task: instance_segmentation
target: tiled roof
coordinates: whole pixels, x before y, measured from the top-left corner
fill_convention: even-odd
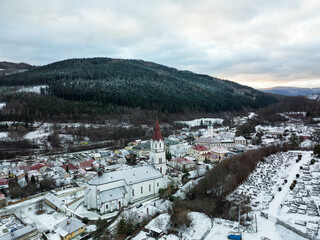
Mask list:
[[[42,163],[38,163],[30,167],[30,170],[38,170],[46,165]]]
[[[190,164],[194,164],[194,162],[185,158],[179,157],[177,158],[175,158],[171,160],[171,161],[179,163],[185,165]]]
[[[202,145],[196,145],[192,147],[191,148],[197,151],[206,151],[210,150],[206,147]]]

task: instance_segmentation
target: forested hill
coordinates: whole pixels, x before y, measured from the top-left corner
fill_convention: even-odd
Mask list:
[[[197,74],[187,71],[180,71],[176,69],[153,63],[139,60],[128,60],[105,58],[89,58],[85,59],[71,59],[57,62],[31,70],[26,72],[0,77],[0,86],[48,85],[45,93],[68,101],[77,102],[94,102],[105,108],[112,106],[123,106],[133,108],[137,108],[157,110],[161,112],[178,113],[187,111],[204,112],[214,112],[239,110],[244,107],[255,108],[262,107],[277,101],[275,97],[269,94],[229,81],[216,78],[206,75]]]

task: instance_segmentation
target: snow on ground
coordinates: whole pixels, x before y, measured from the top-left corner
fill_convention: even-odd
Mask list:
[[[223,123],[223,119],[217,118],[199,118],[201,119],[197,119],[189,121],[178,121],[178,123],[182,123],[188,125],[189,127],[200,126],[201,124],[201,120],[204,125],[208,125],[209,123],[216,124],[221,124]]]
[[[301,141],[300,147],[305,148],[309,148],[314,147],[315,144],[316,143],[308,139],[304,140],[302,143]]]
[[[0,110],[7,105],[5,104],[7,103],[2,102],[4,103],[0,103]]]
[[[38,85],[40,86],[25,87],[22,88],[17,91],[18,92],[31,92],[40,94],[41,92],[41,88],[45,88],[49,86],[47,85]]]
[[[201,239],[203,235],[207,232],[207,230],[211,228],[212,224],[212,222],[210,218],[206,215],[202,213],[194,212],[192,212],[188,214],[188,215],[192,222],[190,227],[189,227],[184,231],[182,231],[182,236],[186,238],[187,239]]]
[[[5,138],[9,137],[8,136],[8,132],[0,132],[0,139]]]
[[[181,187],[179,189],[174,195],[174,197],[179,197],[183,199],[186,197],[186,193],[188,193],[194,185],[198,183],[198,181],[202,178],[199,178],[195,180],[191,180]]]
[[[306,239],[279,225],[276,225],[271,221],[262,217],[257,214],[257,227],[258,233],[249,233],[243,232],[242,236],[244,240],[259,240],[264,238],[262,237],[266,237],[271,240],[284,240],[288,239],[297,240],[306,240]],[[210,233],[206,236],[205,240],[220,240],[227,239],[228,235],[233,231],[237,232],[238,223],[222,219],[215,219],[213,222],[213,226],[210,231]]]
[[[320,164],[318,160],[311,168],[310,163],[312,156],[312,151],[291,151],[287,152],[283,152],[272,155],[266,158],[264,162],[259,163],[255,171],[251,174],[246,182],[237,189],[234,193],[229,196],[229,199],[233,201],[240,200],[247,196],[251,199],[251,205],[257,216],[261,210],[269,216],[269,221],[274,222],[278,219],[305,233],[309,234],[312,236],[319,237],[318,232],[320,227],[319,222],[319,214],[315,203],[320,201],[319,193],[320,175]],[[297,180],[295,191],[290,190],[290,185]],[[306,222],[306,226],[301,226],[296,223],[298,221]],[[298,155],[302,156],[301,160],[297,162]],[[263,219],[259,215],[258,220],[263,222]],[[273,236],[271,239],[281,239]],[[296,174],[301,175],[298,178]]]
[[[250,112],[248,116],[249,119],[252,119],[256,116],[258,115],[253,112]]]
[[[50,134],[52,134],[51,124],[43,123],[34,131],[27,133],[24,137],[25,139],[35,141],[40,145],[44,144],[43,143],[43,140],[47,138]]]

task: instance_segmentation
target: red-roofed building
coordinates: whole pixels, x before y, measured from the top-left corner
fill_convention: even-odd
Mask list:
[[[69,172],[71,169],[73,171],[79,169],[77,167],[72,164],[68,163],[70,164],[65,164],[60,167],[67,171],[67,165],[68,167]]]
[[[182,157],[177,157],[179,158],[175,158],[171,160],[170,165],[174,168],[179,170],[190,169],[195,167],[196,166],[195,162]]]
[[[31,166],[30,169],[31,170],[38,170],[38,171],[43,167],[46,165],[42,163],[38,163],[36,164]]]
[[[92,159],[91,160],[80,162],[80,168],[87,170],[91,169],[93,166],[93,162],[96,160]]]
[[[210,149],[202,145],[194,145],[196,146],[192,146],[189,150],[189,155],[195,158],[196,160],[201,161],[202,161],[201,158],[202,160],[202,155],[207,153],[210,152]]]

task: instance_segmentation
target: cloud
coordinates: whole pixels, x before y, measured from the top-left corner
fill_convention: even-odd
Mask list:
[[[216,0],[200,1],[188,0],[184,1],[164,0],[110,1],[98,0],[94,1],[74,0],[63,1],[33,0],[1,0],[0,5],[0,55],[3,60],[28,62],[40,65],[68,58],[101,56],[123,58],[135,58],[147,60],[178,68],[232,80],[255,87],[266,87],[278,85],[301,84],[308,87],[320,86],[318,63],[320,59],[320,32],[317,28],[320,24],[320,15],[318,11],[320,4],[319,0],[291,0],[269,1],[256,0],[250,1],[243,0],[233,1],[229,0],[221,1]]]

